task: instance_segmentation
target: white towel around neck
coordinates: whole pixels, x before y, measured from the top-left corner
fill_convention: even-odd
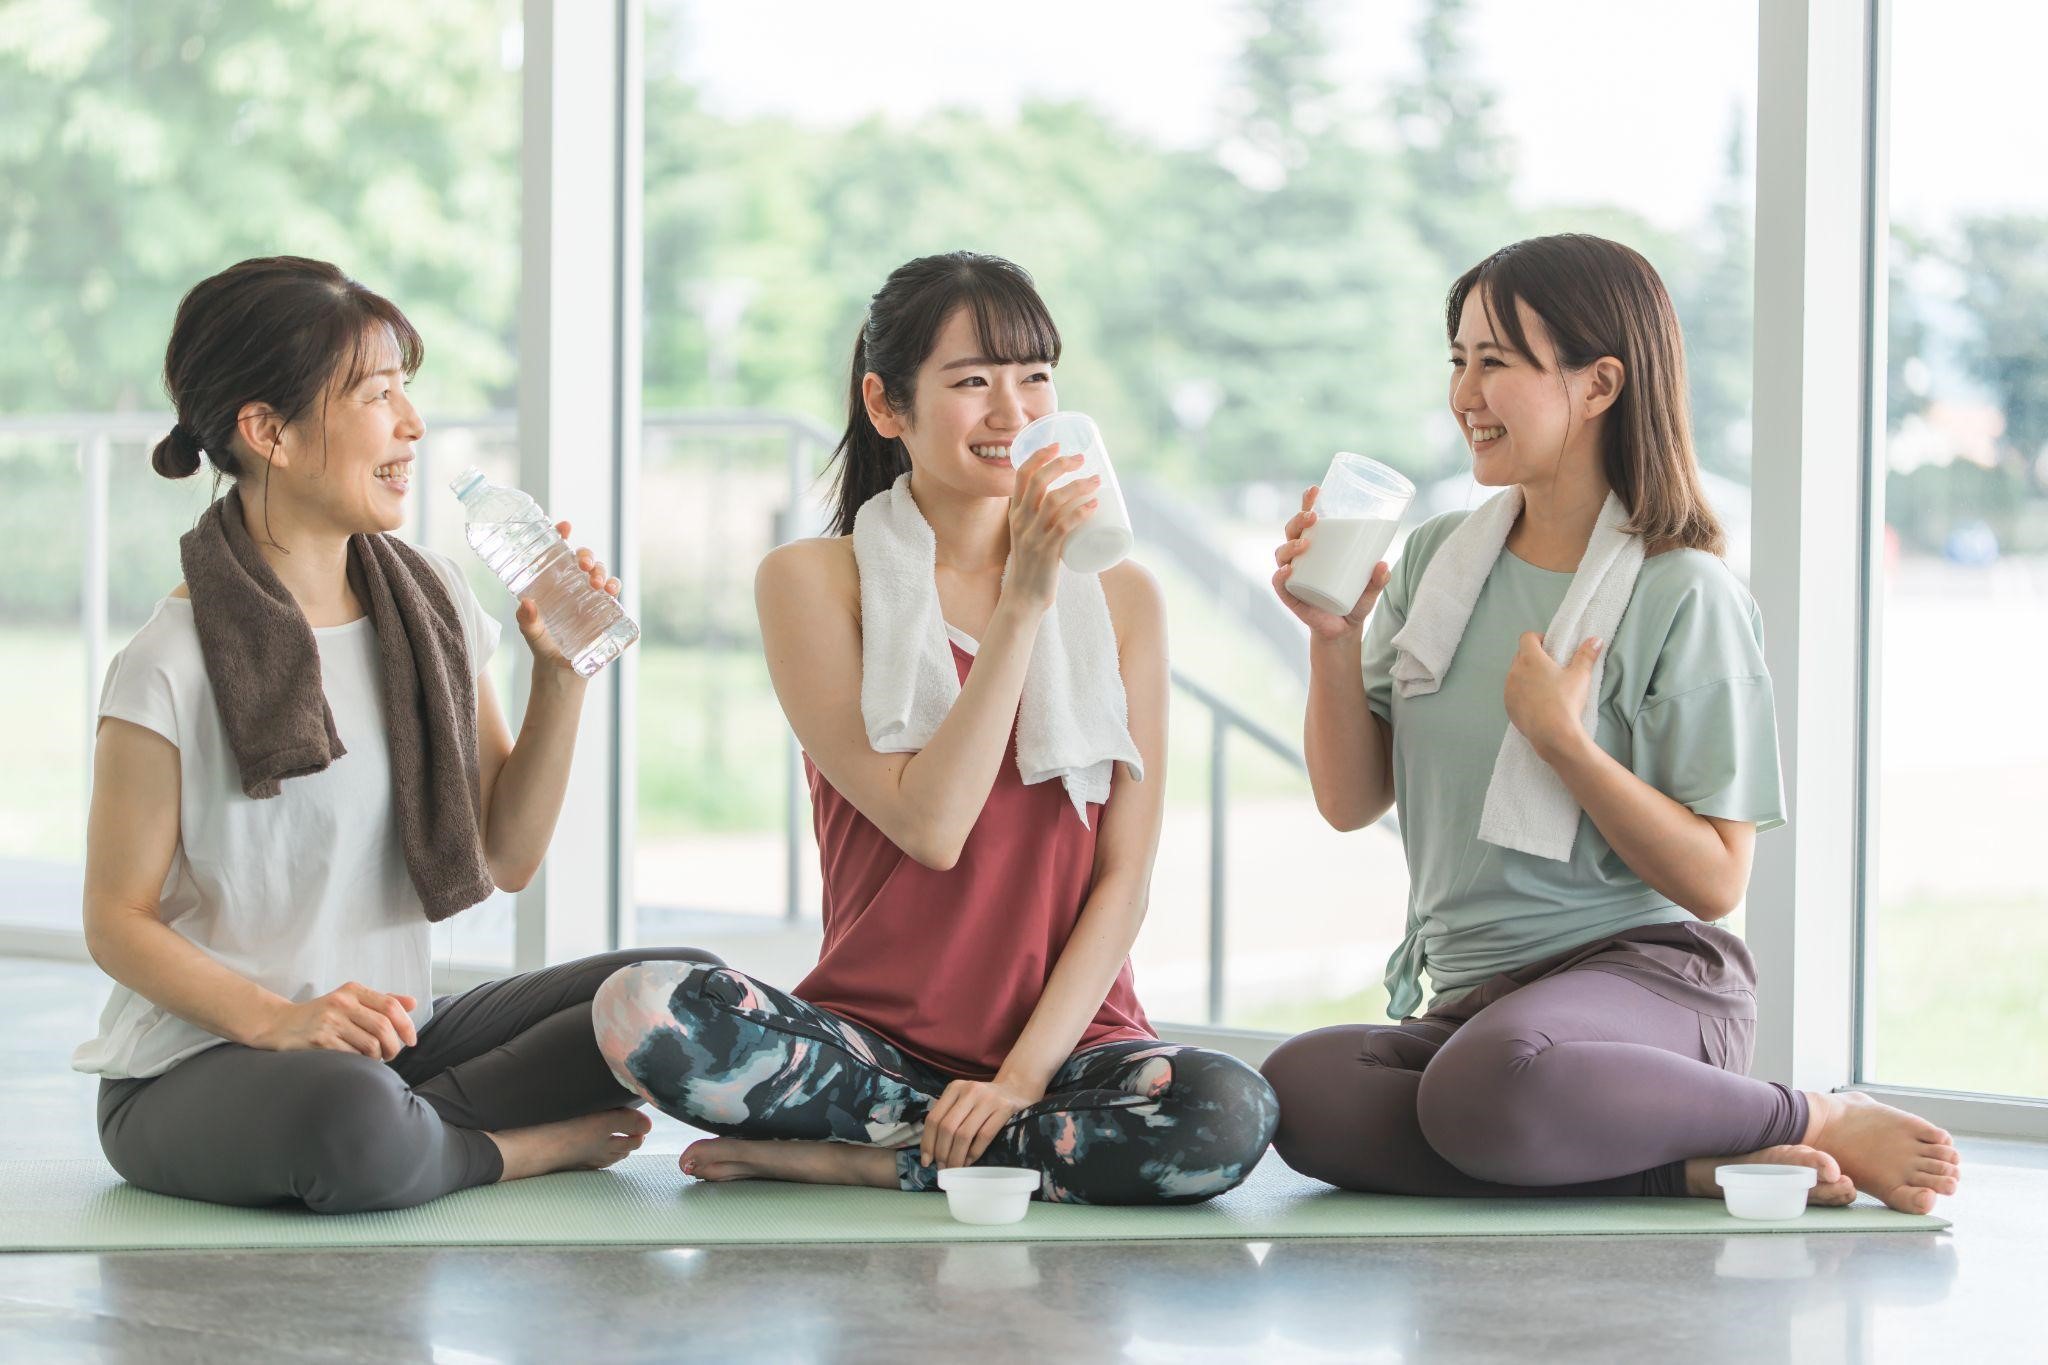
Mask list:
[[[1523,507],[1523,492],[1517,485],[1488,500],[1450,534],[1427,565],[1402,629],[1391,640],[1396,654],[1391,670],[1394,684],[1404,698],[1435,693],[1448,670],[1481,591]],[[1642,539],[1624,529],[1630,515],[1617,495],[1610,491],[1573,580],[1544,637],[1544,650],[1562,666],[1589,636],[1602,641],[1581,721],[1590,734],[1594,728],[1605,663],[1617,628],[1631,598],[1645,555]],[[1530,743],[1511,722],[1504,736],[1486,794],[1478,836],[1487,843],[1554,860],[1569,860],[1582,810],[1556,772],[1538,756]]]
[[[862,612],[862,714],[868,738],[877,752],[914,752],[926,746],[959,695],[960,685],[936,585],[936,538],[909,491],[909,473],[858,509],[853,534]],[[1142,759],[1131,735],[1114,631],[1100,577],[1062,568],[1054,603],[1039,626],[1027,668],[1017,721],[1017,765],[1027,786],[1059,777],[1084,825],[1088,820],[1087,805],[1108,800],[1115,762],[1123,762],[1134,781],[1143,779]]]

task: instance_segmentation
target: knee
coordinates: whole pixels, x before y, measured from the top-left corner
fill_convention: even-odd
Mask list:
[[[1445,1050],[1423,1074],[1417,1096],[1417,1120],[1426,1142],[1451,1165],[1472,1178],[1500,1184],[1528,1186],[1542,1184],[1547,1152],[1554,1149],[1552,1106],[1546,1102],[1530,1064],[1541,1051],[1540,1043],[1503,1037]]]
[[[1153,1201],[1176,1203],[1200,1202],[1229,1191],[1247,1178],[1272,1143],[1279,1122],[1280,1102],[1267,1078],[1234,1056],[1189,1048],[1167,1059],[1173,1073],[1162,1088],[1173,1097],[1181,1142],[1169,1142],[1169,1151],[1147,1165]]]
[[[599,984],[592,998],[592,1021],[601,1053],[621,1083],[635,1089],[625,1073],[626,1063],[651,1034],[676,1027],[679,1010],[687,1009],[688,992],[683,989],[705,965],[693,961],[667,959],[630,962],[614,970]]]
[[[1331,1140],[1329,1131],[1337,1121],[1331,1101],[1333,1088],[1344,1083],[1358,1060],[1356,1045],[1348,1030],[1328,1029],[1309,1032],[1287,1040],[1274,1049],[1259,1069],[1274,1096],[1277,1113],[1270,1144],[1291,1169],[1316,1179],[1333,1180],[1320,1157],[1342,1145]]]
[[[388,1067],[366,1058],[329,1054],[354,1064],[329,1068],[290,1116],[284,1130],[294,1156],[294,1190],[310,1210],[321,1213],[346,1213],[403,1207],[420,1201],[415,1192],[430,1162],[429,1142],[442,1122]]]

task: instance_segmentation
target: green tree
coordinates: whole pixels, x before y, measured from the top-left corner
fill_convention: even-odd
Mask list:
[[[1702,466],[1747,484],[1750,476],[1750,428],[1753,379],[1753,176],[1747,149],[1748,117],[1739,107],[1731,112],[1720,186],[1706,214],[1700,266],[1667,282],[1679,311],[1686,345],[1696,444]],[[1653,248],[1635,241],[1647,255]]]
[[[1434,251],[1446,289],[1458,275],[1519,235],[1509,189],[1513,179],[1512,146],[1500,130],[1493,88],[1474,71],[1464,38],[1472,10],[1469,0],[1428,0],[1414,33],[1420,68],[1413,77],[1396,88],[1391,107],[1407,176],[1409,213],[1419,239]]]
[[[454,0],[428,7],[361,0],[243,0],[235,4],[138,5],[117,0],[15,0],[0,6],[0,240],[0,409],[19,411],[135,409],[162,405],[156,379],[177,299],[197,280],[247,256],[288,253],[330,258],[404,306],[428,341],[431,393],[442,407],[512,401],[514,308],[518,259],[518,74],[502,60],[502,35],[517,10],[505,0]]]
[[[2005,417],[2007,445],[2019,456],[2030,461],[2048,451],[2048,340],[2040,321],[2048,315],[2048,216],[2009,214],[1967,218],[1960,226],[1963,306],[1973,323],[1961,346],[1962,357],[1973,373],[1992,390]]]

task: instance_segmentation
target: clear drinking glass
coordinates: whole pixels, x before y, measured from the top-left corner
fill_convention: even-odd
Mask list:
[[[1284,586],[1294,597],[1311,605],[1341,615],[1348,615],[1358,602],[1374,570],[1388,550],[1415,488],[1410,480],[1386,465],[1356,453],[1337,452],[1321,484],[1313,507],[1318,519],[1306,532],[1307,548],[1292,561],[1293,569]]]
[[[1011,446],[1013,464],[1019,466],[1044,447],[1057,443],[1063,456],[1082,455],[1082,465],[1051,483],[1049,492],[1081,478],[1100,475],[1102,482],[1096,494],[1098,505],[1093,514],[1067,537],[1061,558],[1067,567],[1081,573],[1100,573],[1127,557],[1134,544],[1128,511],[1100,431],[1092,419],[1080,412],[1060,411],[1035,420],[1020,431]]]

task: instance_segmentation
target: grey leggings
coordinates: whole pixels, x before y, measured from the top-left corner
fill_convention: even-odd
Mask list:
[[[649,948],[603,954],[486,984],[439,1001],[416,1043],[387,1064],[355,1053],[324,1050],[277,1052],[224,1043],[187,1059],[159,1077],[101,1081],[98,1120],[103,1150],[118,1174],[137,1186],[164,1193],[236,1206],[298,1201],[318,1213],[407,1208],[462,1188],[493,1182],[503,1174],[499,1150],[488,1134],[640,1103],[614,1080],[594,1038],[590,1002],[600,983],[621,967],[647,960],[719,961],[696,950]]]
[[[1684,1195],[1684,1163],[1688,1158],[1734,1154],[1801,1140],[1809,1118],[1804,1094],[1721,1069],[1710,1056],[1701,1014],[1623,975],[1581,965],[1516,988],[1464,1020],[1428,1015],[1396,1025],[1327,1027],[1292,1039],[1273,1052],[1262,1069],[1280,1098],[1281,1118],[1274,1149],[1297,1171],[1345,1188],[1395,1194],[1481,1196],[1566,1195]]]

